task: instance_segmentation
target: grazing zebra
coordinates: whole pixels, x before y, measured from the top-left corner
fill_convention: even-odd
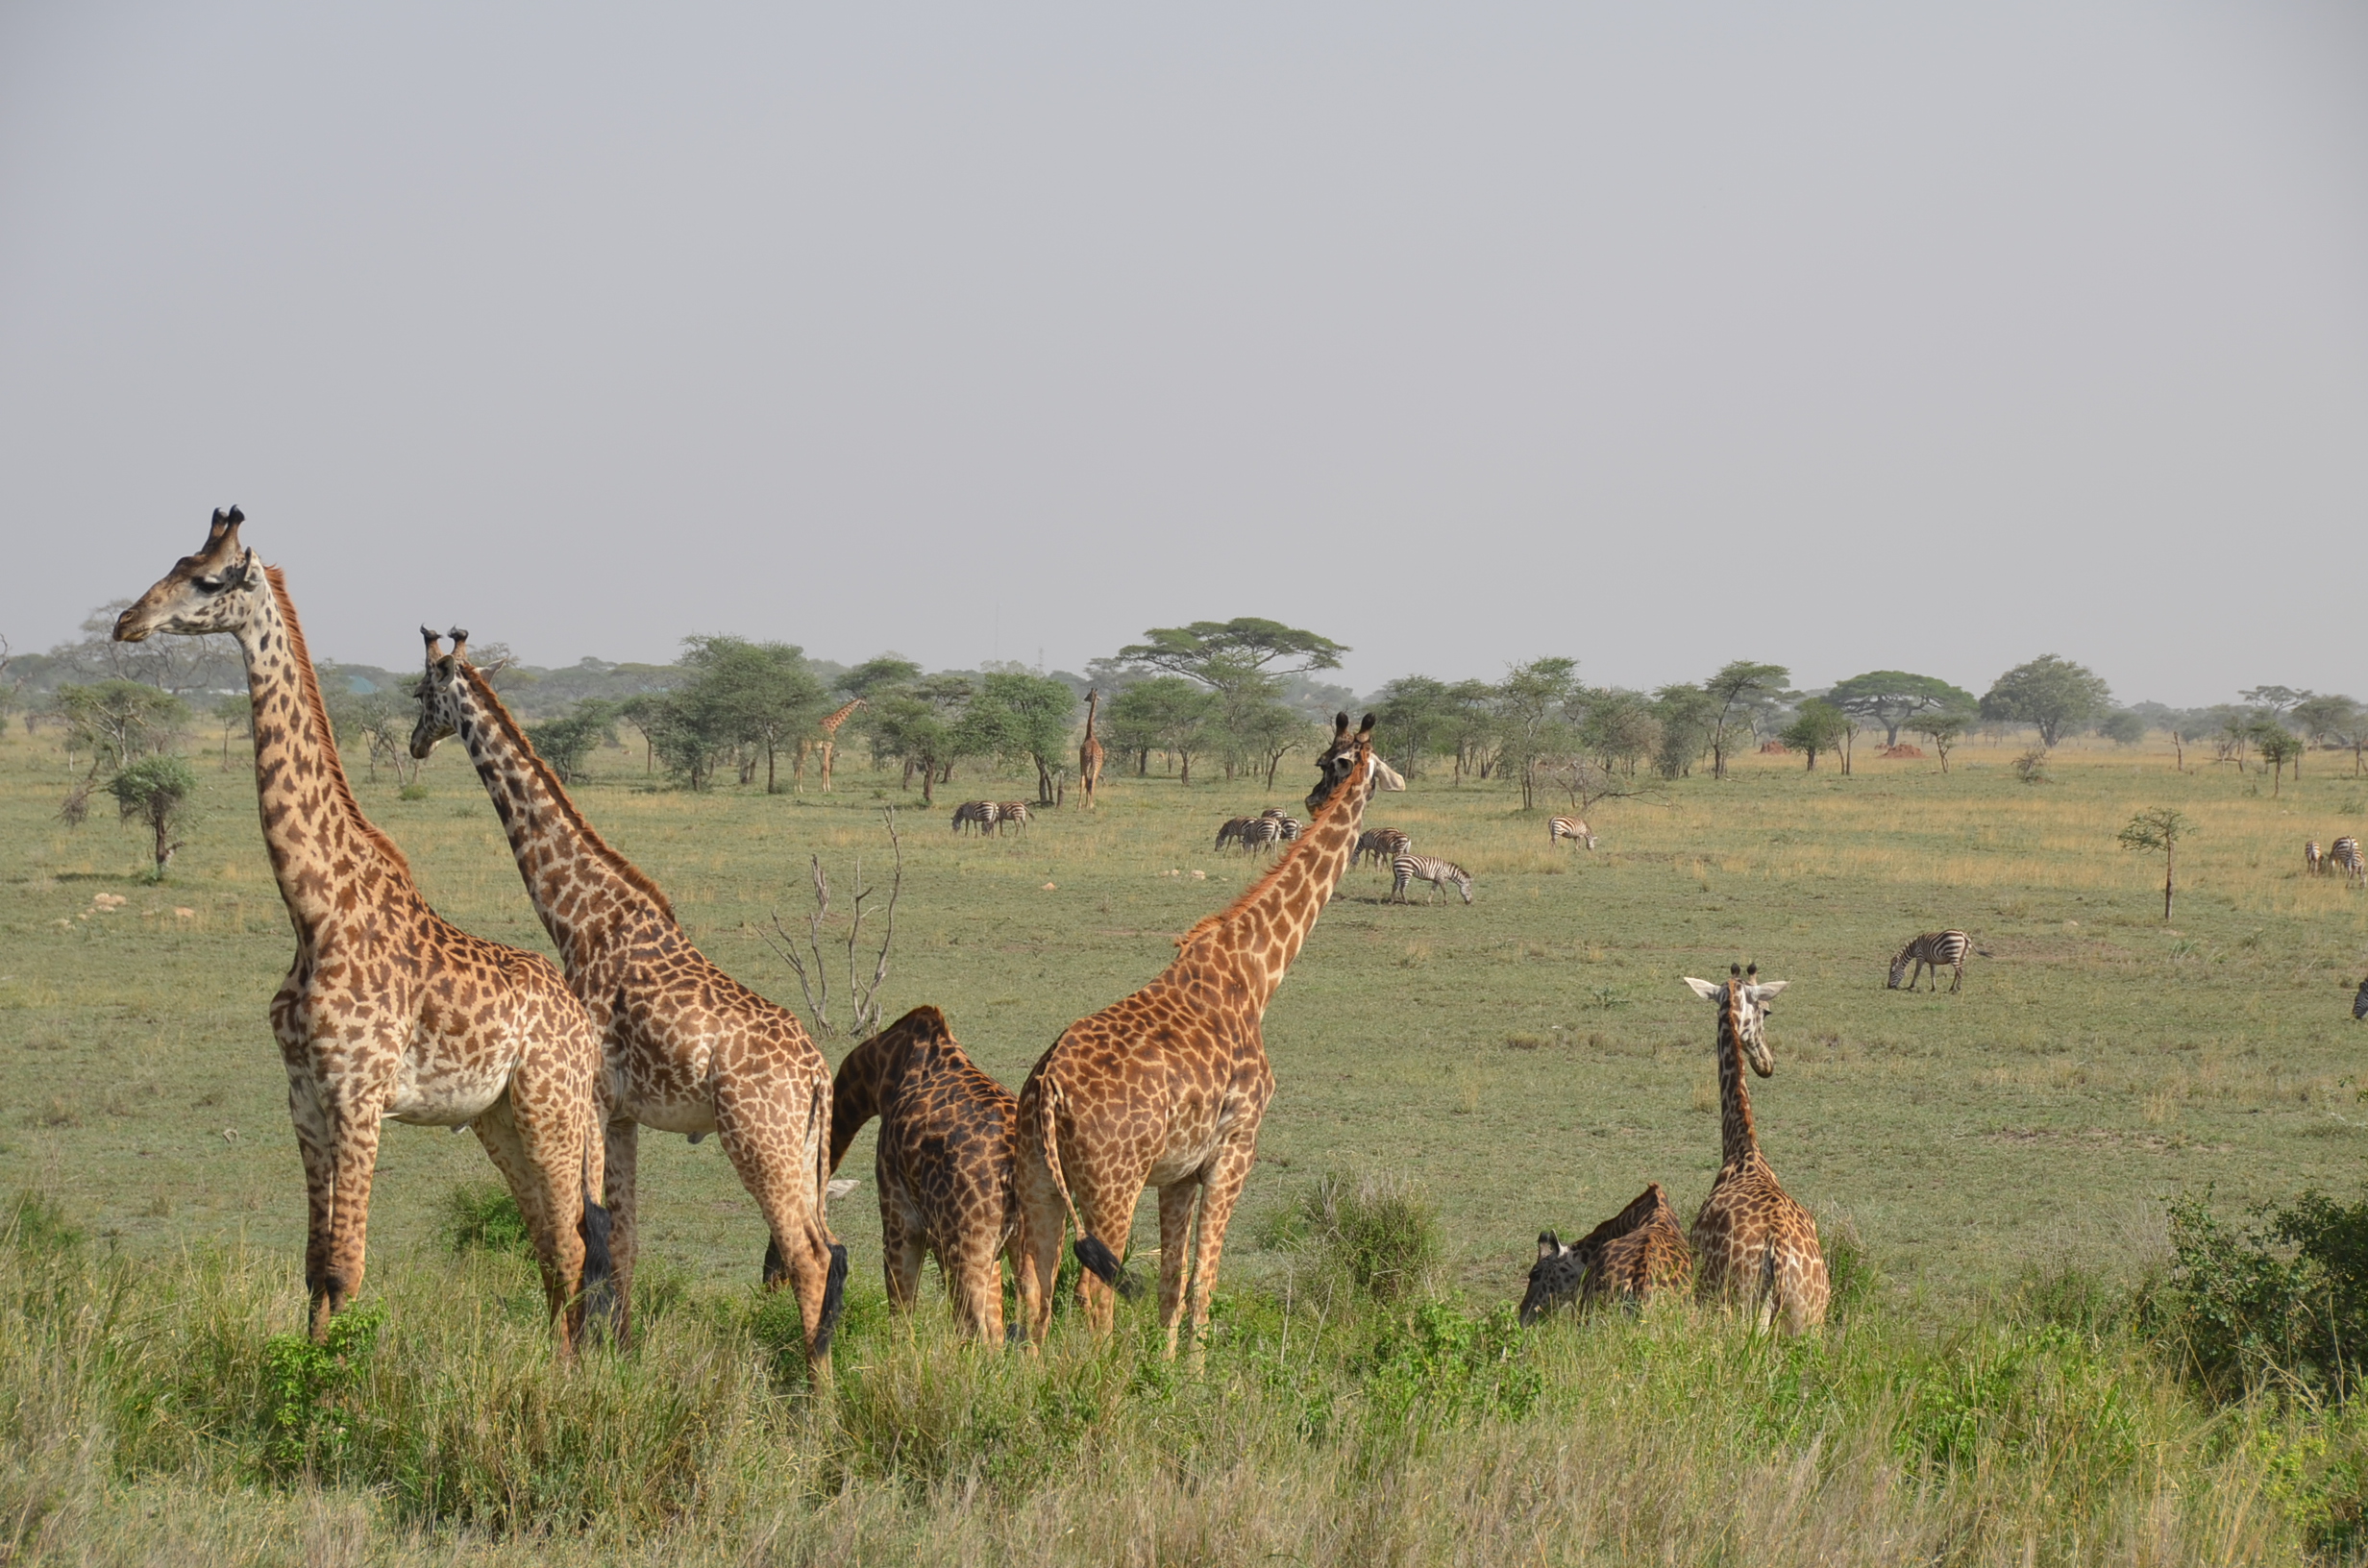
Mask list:
[[[1445,886],[1452,884],[1458,889],[1467,906],[1472,902],[1470,874],[1459,866],[1438,858],[1402,853],[1393,859],[1394,884],[1390,897],[1403,903],[1410,881],[1417,880],[1428,881],[1432,891],[1425,903],[1433,902]]]
[[[1255,852],[1271,847],[1285,838],[1284,821],[1272,816],[1262,816],[1247,821],[1241,835],[1241,842],[1246,850]]]
[[[1352,869],[1362,856],[1369,856],[1376,867],[1391,861],[1397,855],[1411,850],[1411,837],[1404,832],[1393,829],[1375,828],[1362,832],[1351,854]]]
[[[1029,806],[1024,800],[995,803],[997,834],[1000,835],[1007,824],[1024,830],[1032,820]]]
[[[2328,859],[2344,872],[2347,881],[2368,884],[2368,863],[2364,863],[2358,843],[2354,837],[2347,836],[2336,839],[2329,851]]]
[[[2326,858],[2318,842],[2314,840],[2306,842],[2305,851],[2306,869],[2306,874],[2323,874],[2326,870]]]
[[[1964,961],[1970,947],[1970,939],[1962,930],[1952,930],[1920,934],[1909,942],[1891,963],[1887,989],[1899,989],[1905,979],[1909,990],[1914,990],[1926,968],[1932,970],[1934,992],[1937,990],[1937,972],[1943,967],[1954,967],[1953,992],[1961,988]],[[1915,967],[1914,978],[1909,977],[1912,962]]]
[[[1562,817],[1556,817],[1549,820],[1549,843],[1554,845],[1566,838],[1580,843],[1591,851],[1596,846],[1596,838],[1584,821]]]
[[[970,826],[983,834],[997,823],[999,808],[996,802],[979,800],[962,802],[954,809],[951,821],[952,829],[958,833]]]
[[[1226,821],[1218,830],[1214,847],[1221,850],[1229,843],[1236,843],[1247,847],[1246,831],[1259,820],[1238,817]]]
[[[2368,1017],[2368,979],[2363,979],[2356,995],[2353,1008],[2353,1017],[2356,1021]]]

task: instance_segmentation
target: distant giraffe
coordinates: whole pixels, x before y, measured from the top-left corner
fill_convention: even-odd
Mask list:
[[[1577,1242],[1565,1246],[1551,1231],[1539,1237],[1539,1254],[1518,1316],[1524,1325],[1560,1306],[1576,1299],[1582,1309],[1611,1300],[1639,1311],[1656,1295],[1684,1287],[1692,1278],[1691,1251],[1659,1183],[1653,1183],[1623,1210]]]
[[[984,1343],[1000,1345],[1005,1336],[999,1255],[1008,1255],[1018,1272],[1015,1169],[1018,1106],[1014,1095],[970,1062],[936,1007],[922,1005],[856,1047],[842,1063],[834,1083],[829,1166],[834,1172],[864,1122],[879,1117],[875,1164],[881,1218],[887,1292],[893,1306],[912,1308],[925,1257],[933,1252],[959,1317]]]
[[[809,752],[817,752],[819,756],[822,793],[832,793],[831,775],[836,735],[839,728],[853,712],[868,705],[864,698],[858,698],[851,700],[819,722],[820,734],[801,736],[793,767],[793,787],[802,789],[804,765]]]
[[[1688,987],[1718,1009],[1717,1051],[1722,1111],[1722,1163],[1711,1192],[1696,1214],[1690,1237],[1696,1260],[1698,1294],[1731,1302],[1740,1297],[1761,1322],[1796,1334],[1825,1322],[1831,1285],[1813,1219],[1777,1182],[1758,1144],[1741,1064],[1747,1057],[1754,1073],[1767,1078],[1775,1068],[1764,1027],[1768,1004],[1789,982],[1758,982],[1754,970],[1731,969],[1731,979],[1722,985],[1687,976]]]
[[[239,644],[250,688],[259,803],[266,848],[297,938],[296,959],[269,1007],[308,1194],[305,1275],[315,1339],[355,1297],[363,1280],[368,1210],[383,1121],[471,1128],[509,1188],[529,1229],[563,1355],[580,1339],[587,1291],[605,1287],[607,1217],[591,1199],[604,1174],[595,1109],[601,1047],[591,1020],[549,959],[470,936],[437,917],[422,897],[401,850],[363,817],[344,773],[296,611],[280,570],[264,568],[239,542],[240,510],[215,511],[205,546],[180,561],[117,618],[113,639],[136,643],[154,634],[231,634]]]
[[[1313,817],[1299,840],[1231,906],[1199,921],[1179,940],[1177,958],[1147,987],[1066,1029],[1032,1070],[1020,1095],[1021,1305],[1030,1343],[1041,1346],[1048,1329],[1060,1249],[1072,1222],[1078,1229],[1079,1294],[1088,1324],[1107,1335],[1134,1210],[1146,1185],[1159,1188],[1161,1319],[1172,1356],[1184,1311],[1188,1253],[1194,1340],[1204,1330],[1227,1224],[1254,1160],[1257,1131],[1274,1087],[1260,1029],[1265,1009],[1344,871],[1373,783],[1370,715],[1354,733],[1343,713],[1307,803]]]
[[[1104,750],[1096,734],[1096,722],[1098,699],[1098,690],[1090,690],[1084,732],[1079,750],[1079,772],[1082,802],[1088,809],[1098,804],[1098,781],[1103,764]]]
[[[629,1293],[638,1242],[637,1164],[640,1126],[703,1138],[711,1130],[766,1221],[770,1243],[761,1277],[768,1287],[787,1282],[800,1301],[811,1374],[827,1377],[827,1353],[842,1297],[847,1253],[829,1233],[825,1213],[831,1098],[829,1068],[795,1016],[733,980],[692,945],[659,887],[592,828],[466,652],[466,632],[456,630],[450,653],[423,627],[428,658],[409,751],[423,760],[446,735],[459,735],[500,819],[530,900],[563,961],[569,983],[602,1031],[606,1062],[605,1170],[620,1294]]]

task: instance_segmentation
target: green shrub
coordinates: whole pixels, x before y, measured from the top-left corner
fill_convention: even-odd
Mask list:
[[[280,1480],[335,1462],[351,1435],[352,1395],[365,1375],[385,1320],[384,1304],[376,1302],[343,1311],[331,1320],[322,1343],[300,1335],[277,1335],[265,1341],[261,1352],[266,1401],[262,1458],[264,1473]]]
[[[1442,1301],[1420,1302],[1405,1319],[1387,1326],[1354,1368],[1380,1430],[1420,1433],[1464,1426],[1478,1418],[1519,1420],[1536,1405],[1542,1388],[1542,1376],[1527,1358],[1528,1338],[1520,1331],[1515,1307],[1505,1302],[1476,1316]]]
[[[2368,1353],[2368,1200],[2345,1207],[2315,1191],[2305,1191],[2289,1205],[2257,1204],[2247,1211],[2252,1222],[2232,1227],[2212,1213],[2208,1189],[2203,1197],[2182,1197],[2169,1203],[2172,1260],[2168,1279],[2147,1301],[2147,1326],[2158,1340],[2174,1346],[2185,1371],[2218,1398],[2231,1398],[2259,1384],[2341,1402],[2359,1388],[2361,1356]]]
[[[443,1231],[448,1244],[454,1252],[486,1251],[533,1257],[532,1237],[513,1197],[503,1186],[474,1181],[455,1188],[446,1200]]]
[[[1431,1286],[1443,1253],[1437,1208],[1416,1184],[1391,1176],[1352,1178],[1332,1172],[1320,1178],[1301,1203],[1296,1231],[1326,1263],[1336,1268],[1361,1291],[1383,1303],[1402,1301],[1419,1293]]]

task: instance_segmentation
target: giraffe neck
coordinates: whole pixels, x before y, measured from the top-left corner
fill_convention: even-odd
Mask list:
[[[1098,695],[1098,691],[1089,693],[1088,709],[1085,722],[1084,744],[1091,745],[1095,739],[1095,727]]]
[[[862,705],[862,699],[858,698],[847,703],[822,721],[820,727],[826,737],[834,737],[836,730],[854,710]]]
[[[310,943],[323,928],[363,907],[418,897],[402,852],[363,816],[343,772],[302,629],[279,569],[266,572],[270,590],[258,614],[236,630],[250,688],[259,810],[274,874],[301,942]]]
[[[497,811],[531,901],[573,977],[616,943],[654,923],[675,924],[670,904],[658,888],[585,821],[480,672],[462,663],[455,671],[457,729]]]
[[[893,1078],[900,1078],[902,1063],[910,1048],[901,1031],[890,1030],[863,1042],[842,1063],[832,1086],[829,1167],[835,1172],[860,1128],[883,1112],[887,1085]]]
[[[1345,871],[1360,826],[1370,779],[1369,752],[1359,772],[1343,783],[1272,870],[1227,909],[1199,922],[1185,938],[1172,974],[1182,968],[1224,968],[1246,990],[1252,1017],[1261,1016]]]
[[[1742,1057],[1732,1010],[1735,1004],[1732,1000],[1720,1016],[1718,1042],[1718,1065],[1721,1103],[1722,1165],[1737,1166],[1757,1150],[1756,1135],[1747,1088],[1744,1082]]]

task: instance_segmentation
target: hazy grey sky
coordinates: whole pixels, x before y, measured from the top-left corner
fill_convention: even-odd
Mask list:
[[[1803,685],[1899,666],[1973,685],[2045,649],[2093,663],[2124,698],[2209,702],[2264,680],[2368,693],[2368,8],[2356,3],[1634,6],[127,6],[15,0],[0,9],[0,459],[16,554],[0,589],[0,633],[37,649],[195,545],[211,506],[243,503],[251,542],[288,571],[317,653],[386,664],[416,657],[416,622],[461,623],[538,662],[672,656],[685,632],[734,630],[851,661],[890,646],[936,666],[1012,656],[1073,668],[1157,625],[1258,613],[1352,644],[1346,680],[1497,674],[1510,659],[1568,652],[1592,681],[1695,679],[1736,655],[1785,661]]]

